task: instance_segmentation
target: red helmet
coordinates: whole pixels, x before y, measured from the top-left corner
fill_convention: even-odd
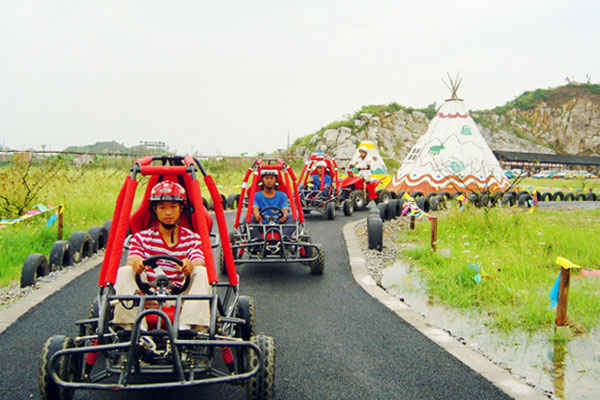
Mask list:
[[[185,203],[186,199],[186,192],[184,188],[179,184],[174,182],[168,181],[162,181],[155,185],[152,189],[151,194],[149,200],[150,202],[167,201],[176,201]]]

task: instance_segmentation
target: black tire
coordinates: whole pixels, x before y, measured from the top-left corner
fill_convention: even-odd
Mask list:
[[[439,192],[438,195],[441,196],[445,197],[446,202],[447,201],[451,199],[452,199],[452,195],[448,192],[446,191],[441,191],[443,192]]]
[[[486,193],[482,195],[480,201],[480,206],[483,207],[490,207],[490,194],[488,193]]]
[[[502,198],[501,204],[506,206],[511,207],[515,205],[516,201],[515,197],[514,197],[513,193],[508,192],[504,194]]]
[[[108,231],[102,226],[92,226],[88,231],[91,237],[93,245],[93,253],[95,253],[102,249],[106,247],[108,236]]]
[[[51,337],[45,342],[39,363],[38,372],[38,386],[43,400],[71,400],[74,394],[74,390],[59,386],[52,380],[49,365],[50,358],[57,352],[64,349],[73,348],[74,344],[73,340],[69,337],[61,335],[56,335]],[[62,356],[54,363],[58,376],[63,380],[71,382],[75,380],[76,368],[73,356]]]
[[[457,191],[453,193],[451,197],[453,199],[455,199],[464,194],[462,191]]]
[[[401,198],[402,200],[402,198],[406,192],[407,191],[400,191],[396,194],[396,198],[400,200]]]
[[[239,202],[240,194],[234,193],[233,193],[229,195],[227,199],[227,207],[230,209],[237,209]]]
[[[564,193],[559,191],[556,191],[552,196],[552,201],[563,201],[565,197]]]
[[[389,206],[391,211],[391,218],[397,218],[401,216],[402,209],[400,205],[400,201],[397,199],[393,199],[389,202]]]
[[[334,201],[331,201],[326,204],[326,215],[328,220],[334,220],[335,218],[335,214],[336,210],[335,203]]]
[[[431,197],[432,198],[437,195],[439,195],[435,192],[431,192],[426,195],[427,199],[431,201]]]
[[[85,232],[74,232],[71,236],[69,240],[70,250],[70,256],[73,263],[78,263],[82,261],[82,259],[89,257],[92,255],[93,246],[92,239],[89,233]]]
[[[275,373],[274,369],[275,363],[275,344],[273,338],[264,335],[250,337],[250,341],[258,347],[263,355],[263,359],[259,369],[258,373],[253,376],[246,381],[246,396],[247,400],[270,400],[274,398],[274,389]],[[260,360],[256,353],[250,350],[248,356],[248,371],[259,365]]]
[[[550,192],[546,192],[541,195],[541,201],[552,201],[552,194]]]
[[[239,318],[244,319],[245,323],[244,325],[238,325],[239,329],[239,337],[246,341],[250,340],[251,337],[256,335],[256,326],[255,307],[253,298],[249,296],[240,296],[238,302],[237,306],[236,317]]]
[[[577,201],[585,201],[586,199],[586,195],[584,193],[580,193],[576,195],[574,200]]]
[[[309,265],[310,269],[310,273],[314,275],[322,275],[324,270],[325,262],[325,255],[323,246],[319,243],[315,244],[316,248],[310,246],[311,252],[311,257],[317,256],[316,260],[310,262]]]
[[[446,209],[446,200],[444,196],[440,195],[436,195],[431,198],[430,202],[431,210],[434,211],[438,211]]]
[[[37,253],[30,253],[26,258],[22,268],[20,282],[20,287],[24,287],[33,285],[38,277],[42,277],[46,275],[50,272],[48,261],[45,255]]]
[[[418,191],[414,191],[416,192],[411,193],[411,197],[416,200],[417,198],[422,197],[424,196],[422,192]]]
[[[381,218],[370,216],[367,220],[368,244],[368,249],[374,249],[380,251],[382,250],[383,240],[383,222]]]
[[[527,192],[523,193],[525,194],[521,194],[519,198],[517,203],[519,207],[524,207],[528,208],[532,206],[530,204],[529,202],[532,198],[530,194]]]
[[[206,210],[210,210],[211,208],[209,207],[209,203],[206,198],[202,197],[203,205]]]
[[[491,194],[490,199],[491,205],[492,207],[497,205],[500,198],[501,198],[502,192],[498,191]]]
[[[564,197],[564,201],[575,201],[575,197],[574,194],[569,192],[570,193],[567,193]]]
[[[530,192],[525,190],[522,190],[517,193],[517,198],[519,198],[523,195],[526,194],[531,196]]]
[[[398,199],[398,195],[397,193],[393,191],[389,191],[391,198],[392,199]]]
[[[430,211],[431,209],[430,203],[428,199],[426,197],[422,196],[420,197],[419,197],[415,200],[416,204],[422,211],[426,213]]]
[[[365,208],[367,204],[367,202],[364,193],[360,190],[356,190],[351,193],[350,199],[354,202],[354,206],[355,210],[361,210]]]
[[[375,199],[376,204],[382,203],[386,203],[390,201],[391,200],[391,196],[389,192],[386,190],[383,189],[381,190],[376,191],[377,196],[376,201]]]
[[[383,203],[379,203],[381,204],[377,204],[376,207],[379,212],[379,216],[383,222],[389,220],[389,208]]]
[[[472,204],[473,206],[478,207],[480,206],[480,202],[479,195],[476,193],[470,192],[472,193],[468,193],[466,197],[467,197],[468,202]]]
[[[588,201],[596,201],[598,198],[596,194],[594,193],[589,193],[585,196],[585,200]]]
[[[112,220],[106,220],[103,225],[107,233],[107,239],[108,237],[108,233],[109,235],[110,231],[112,224]]]
[[[343,201],[342,206],[343,211],[345,216],[350,216],[353,214],[354,208],[354,204],[352,200],[348,199],[347,199]]]
[[[72,264],[70,257],[69,246],[69,242],[64,240],[59,240],[54,243],[51,249],[48,262],[49,262],[49,270],[52,271],[59,270],[64,267]]]
[[[222,194],[220,194],[222,205],[223,209],[226,210],[228,209],[228,205],[227,198]]]

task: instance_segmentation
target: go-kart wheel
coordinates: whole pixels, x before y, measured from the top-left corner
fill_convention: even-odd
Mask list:
[[[354,208],[354,203],[350,199],[346,199],[342,204],[343,211],[345,216],[350,216],[353,214]]]
[[[58,351],[74,347],[74,342],[70,337],[62,335],[56,335],[49,338],[44,344],[40,360],[38,374],[38,386],[43,400],[72,400],[75,391],[58,385],[52,380],[49,362],[51,357]],[[63,356],[54,362],[55,370],[60,379],[66,381],[71,382],[75,380],[76,370],[75,362],[72,356]]]
[[[355,190],[357,191],[353,191],[350,198],[354,202],[354,206],[356,210],[361,210],[365,208],[367,204],[364,193],[360,190]]]
[[[314,275],[322,275],[324,270],[325,260],[324,248],[321,243],[315,244],[316,248],[314,247],[310,247],[311,258],[316,256],[317,258],[309,263],[310,273]]]
[[[274,398],[274,383],[275,345],[273,338],[269,336],[261,335],[250,337],[250,341],[258,347],[263,355],[262,363],[260,363],[260,359],[255,351],[249,350],[247,371],[254,369],[256,366],[260,366],[258,372],[246,381],[246,398],[249,400],[269,400]]]
[[[255,307],[253,298],[249,296],[240,296],[237,307],[236,313],[236,317],[239,318],[244,319],[245,323],[244,325],[238,325],[239,330],[238,337],[240,337],[247,342],[252,336],[256,335]]]
[[[190,275],[186,275],[183,285],[180,287],[175,286],[166,274],[162,273],[158,273],[154,281],[150,282],[143,282],[139,274],[135,274],[135,281],[139,289],[144,293],[150,295],[155,295],[158,291],[167,290],[172,294],[177,295],[185,291],[189,285],[190,281]],[[156,255],[144,259],[142,263],[147,266],[153,267],[155,269],[159,269],[157,265],[157,260],[166,260],[171,261],[181,266],[183,265],[183,261],[175,257],[166,255]]]
[[[326,206],[326,215],[328,220],[334,220],[335,218],[335,203],[332,201],[330,201]]]

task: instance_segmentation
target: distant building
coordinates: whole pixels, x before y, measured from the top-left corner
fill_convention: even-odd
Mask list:
[[[92,164],[93,160],[92,156],[88,154],[82,154],[80,155],[76,155],[73,159],[73,163],[76,167],[80,168],[87,165]]]

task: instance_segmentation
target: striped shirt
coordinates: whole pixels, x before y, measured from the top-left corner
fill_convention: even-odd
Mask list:
[[[173,246],[167,245],[157,227],[154,227],[134,234],[129,244],[129,251],[128,256],[138,256],[143,259],[157,255],[169,255],[177,258],[181,260],[187,258],[192,262],[199,260],[204,261],[204,256],[201,247],[201,240],[199,235],[188,229],[183,227],[179,227],[179,241]],[[158,260],[157,264],[168,277],[178,286],[182,286],[185,276],[180,270],[178,265],[171,261],[165,260]],[[149,281],[153,281],[156,275],[154,269],[150,268],[145,272]]]

